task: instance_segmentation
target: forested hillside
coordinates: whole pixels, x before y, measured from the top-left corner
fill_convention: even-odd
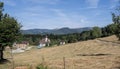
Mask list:
[[[51,46],[54,45],[58,44],[57,45],[59,44],[59,40],[60,42],[61,40],[66,42],[67,43],[74,43],[75,42],[88,40],[97,38],[104,37],[108,36],[113,35],[115,34],[116,26],[115,24],[109,24],[111,25],[107,25],[107,26],[102,28],[98,27],[93,27],[92,29],[85,31],[83,31],[79,33],[64,34],[46,34],[48,33],[44,34],[23,34],[23,36],[21,36],[20,40],[17,42],[25,41],[29,41],[30,44],[34,45],[38,45],[40,40],[46,36],[49,36],[47,37],[51,39]],[[61,30],[63,31],[62,28]]]
[[[43,35],[48,34],[57,34],[55,35],[66,34],[77,33],[81,33],[83,31],[87,31],[93,29],[91,27],[77,28],[73,28],[63,27],[65,28],[55,29],[31,29],[25,30],[21,30],[22,34],[39,34]]]

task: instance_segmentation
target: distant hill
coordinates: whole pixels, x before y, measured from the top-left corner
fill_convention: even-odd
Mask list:
[[[22,30],[20,31],[24,34],[64,34],[77,33],[81,33],[83,31],[91,30],[92,28],[91,27],[77,28],[71,29],[73,28],[63,27],[65,28],[55,29],[32,29],[26,30]]]

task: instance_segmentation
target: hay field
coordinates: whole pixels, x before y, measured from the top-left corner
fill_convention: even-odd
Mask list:
[[[35,66],[41,63],[43,63],[49,67],[51,69],[63,69],[64,67],[63,57],[65,57],[65,68],[68,69],[120,69],[120,44],[114,44],[110,42],[99,41],[98,39],[96,39],[92,40],[85,41],[74,43],[58,46],[50,47],[39,49],[34,48],[31,50],[24,53],[16,54],[14,54],[14,60],[16,65],[32,65],[32,68],[35,69]],[[117,38],[114,36],[109,36],[111,37],[103,38],[99,38],[103,40],[113,41],[117,41]]]

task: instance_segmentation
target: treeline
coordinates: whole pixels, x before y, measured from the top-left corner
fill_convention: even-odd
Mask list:
[[[86,31],[84,31],[80,33],[67,34],[63,35],[56,35],[52,34],[40,35],[41,34],[31,35],[32,34],[23,35],[19,41],[24,41],[22,40],[26,41],[30,41],[28,42],[33,45],[38,45],[40,40],[41,39],[45,37],[47,35],[49,39],[50,37],[51,42],[51,46],[57,44],[59,44],[60,41],[65,41],[67,43],[74,43],[75,42],[88,40],[97,38],[106,37],[112,35],[116,35],[119,39],[120,41],[120,29],[119,31],[120,27],[120,2],[117,8],[116,6],[116,11],[112,13],[112,19],[113,23],[101,28],[99,27],[93,27],[92,30]]]
[[[67,43],[74,43],[75,42],[88,40],[97,38],[104,37],[112,35],[114,35],[116,30],[117,26],[116,24],[109,24],[111,25],[107,25],[107,26],[102,28],[98,27],[93,27],[92,30],[86,31],[84,31],[80,33],[67,34],[61,35],[48,34],[45,35],[37,34],[26,34],[21,37],[19,41],[30,41],[28,42],[32,45],[39,45],[39,41],[43,38],[45,38],[46,35],[48,36],[48,37],[51,41],[51,46],[54,45],[56,45],[57,44],[58,46],[60,41],[65,41]]]

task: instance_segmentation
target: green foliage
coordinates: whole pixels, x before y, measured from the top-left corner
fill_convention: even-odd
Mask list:
[[[21,26],[22,25],[18,24],[17,20],[12,17],[11,17],[7,14],[3,14],[2,15],[3,3],[0,3],[0,14],[2,14],[1,16],[0,17],[1,17],[0,20],[0,42],[2,46],[8,46],[6,45],[11,46],[12,46],[12,45],[18,38],[20,34],[20,30]]]
[[[16,19],[12,17],[11,17],[7,14],[3,14],[2,11],[3,13],[3,9],[4,3],[2,2],[0,2],[0,61],[3,62],[4,60],[3,55],[3,51],[5,47],[5,46],[9,46],[12,47],[13,43],[18,40],[19,36],[21,35],[20,31],[21,25],[19,24],[18,23]]]
[[[109,33],[113,34],[111,35],[115,34],[116,30],[117,32],[117,25],[119,24],[111,24],[107,26]]]
[[[73,43],[77,41],[76,36],[74,35],[68,35],[67,39],[68,41],[68,43]]]
[[[116,29],[115,34],[119,39],[120,41],[120,29],[119,31],[120,27],[120,2],[119,5],[116,9],[116,12],[118,13],[112,13],[112,19],[114,23],[115,25],[116,23]]]
[[[119,25],[115,24],[110,24],[106,26],[107,27],[102,28],[102,37],[113,35],[117,32],[117,26]]]
[[[48,69],[48,67],[43,65],[44,64],[41,64],[37,66],[36,69]]]
[[[76,33],[70,34],[61,35],[47,34],[48,37],[51,41],[50,46],[59,45],[60,41],[65,41],[67,43],[72,43],[80,41],[92,39],[97,38],[102,36],[102,32],[101,28],[97,27],[93,27],[93,29],[89,31],[84,31],[80,33]],[[31,41],[32,44],[38,45],[40,40],[42,39],[40,38],[42,38],[46,35],[41,35],[39,34],[35,35],[31,35],[27,34],[23,36],[24,40],[26,39],[27,41]]]
[[[102,36],[102,33],[101,28],[97,27],[93,27],[93,30],[91,30],[91,38],[94,39]]]
[[[40,38],[41,40],[43,36],[39,34],[33,34],[35,35],[31,34],[27,34],[22,36],[20,41],[19,42],[23,41],[27,41],[32,45],[38,45],[40,40]]]
[[[91,38],[90,34],[92,33],[89,31],[83,31],[80,35],[80,37],[81,35],[80,40],[87,40]]]
[[[93,27],[93,29],[88,31],[84,31],[80,33],[67,34],[61,35],[47,34],[48,37],[51,41],[50,46],[59,45],[60,41],[65,41],[67,43],[73,43],[79,41],[88,40],[97,38],[102,37],[111,36],[109,35],[114,35],[116,31],[117,28],[118,30],[117,26],[119,25],[115,24],[109,24],[111,25],[107,25],[106,27],[101,28],[97,27]],[[42,39],[44,36],[45,38],[45,35],[41,35],[39,34],[35,35],[31,35],[27,34],[23,36],[24,40],[30,41],[32,44],[38,45],[41,38]]]
[[[8,15],[3,18],[2,19],[0,23],[0,35],[1,33],[0,37],[1,41],[0,39],[0,43],[2,43],[3,47],[5,45],[6,46],[7,45],[12,46],[12,45],[18,38],[20,34],[20,26],[21,28],[20,24],[18,24],[16,20]]]

